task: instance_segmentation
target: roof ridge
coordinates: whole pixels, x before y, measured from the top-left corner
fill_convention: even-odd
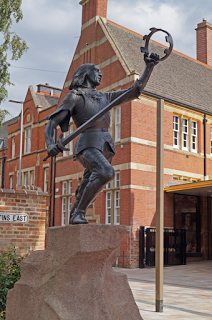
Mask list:
[[[36,108],[38,107],[39,103],[38,103],[35,91],[32,85],[30,85],[29,88],[33,101]]]
[[[172,52],[173,52],[191,60],[199,64],[209,68],[210,69],[212,69],[212,66],[211,66],[200,61],[180,52],[176,50],[172,50]],[[134,31],[120,25],[112,21],[107,19],[107,23],[108,22],[126,31],[134,34],[140,37],[142,37],[144,36]],[[168,46],[166,46],[154,40],[150,39],[150,41],[161,46],[165,48],[168,48]]]
[[[121,52],[118,47],[116,43],[116,42],[111,34],[108,29],[106,24],[104,20],[108,21],[106,19],[102,19],[102,17],[99,17],[98,21],[105,35],[113,49],[117,57],[123,68],[128,76],[132,73],[132,71],[128,65],[126,60],[121,53]]]
[[[16,120],[16,118],[19,118],[19,114],[18,116],[16,116],[2,123],[2,125],[7,125],[8,123]]]

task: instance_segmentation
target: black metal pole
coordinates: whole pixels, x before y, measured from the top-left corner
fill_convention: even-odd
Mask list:
[[[3,190],[4,188],[4,178],[5,164],[5,153],[3,153],[4,149],[4,140],[3,138],[3,142],[2,157],[2,181],[1,186]]]
[[[3,156],[2,167],[2,189],[4,189],[4,177],[5,165],[6,157],[5,152]]]
[[[52,207],[52,175],[53,163],[53,159],[51,156],[50,169],[50,191],[49,189],[50,194],[49,201],[49,228],[51,225],[51,219],[52,213],[51,215]]]
[[[55,186],[56,170],[56,156],[54,156],[53,167],[53,209],[52,226],[56,225],[55,224]],[[57,140],[57,130],[55,127],[55,144]]]
[[[204,176],[206,181],[207,171],[207,165],[206,150],[206,140],[207,142],[206,137],[206,122],[207,124],[206,114],[204,114],[204,118],[203,122],[204,126]]]

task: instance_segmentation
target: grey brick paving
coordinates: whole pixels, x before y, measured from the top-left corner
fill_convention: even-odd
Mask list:
[[[185,320],[190,319],[195,320],[208,319],[212,319],[212,261],[201,261],[203,262],[193,263],[183,266],[164,267],[164,313],[155,313],[155,268],[135,269],[130,269],[114,268],[114,270],[125,273],[128,277],[129,283],[133,293],[136,302],[140,310],[141,315],[144,320],[177,319]]]

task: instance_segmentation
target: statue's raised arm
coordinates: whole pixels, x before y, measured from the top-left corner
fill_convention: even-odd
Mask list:
[[[98,66],[94,64],[85,64],[80,66],[74,73],[70,87],[70,91],[55,112],[48,117],[48,122],[45,129],[45,136],[48,155],[44,160],[45,162],[48,157],[56,156],[60,152],[62,152],[67,144],[76,137],[79,136],[75,145],[73,155],[73,159],[78,161],[84,166],[85,170],[83,178],[76,191],[76,199],[71,209],[70,224],[84,224],[88,223],[85,217],[86,210],[90,203],[92,203],[104,186],[114,178],[114,170],[111,165],[112,159],[115,154],[115,146],[111,136],[108,130],[110,123],[110,115],[109,110],[115,106],[126,102],[138,98],[146,85],[155,65],[167,58],[172,51],[173,43],[171,35],[167,32],[161,29],[152,28],[150,34],[143,37],[146,41],[145,46],[140,49],[144,54],[144,60],[146,64],[145,70],[141,76],[131,87],[126,90],[104,93],[96,91],[96,87],[100,85],[102,74]],[[167,33],[166,40],[170,44],[169,48],[164,50],[165,56],[161,58],[157,53],[153,53],[149,54],[149,41],[152,35],[159,31]],[[53,138],[54,131],[59,124],[63,133],[67,130],[71,116],[77,128],[77,129],[62,140],[63,134],[61,134],[56,144],[54,143]]]

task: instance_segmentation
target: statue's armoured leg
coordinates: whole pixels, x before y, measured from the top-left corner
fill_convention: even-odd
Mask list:
[[[70,222],[73,224],[87,223],[84,220],[88,221],[84,217],[86,209],[89,205],[95,198],[102,189],[109,181],[113,179],[114,175],[114,170],[106,158],[106,157],[111,159],[111,151],[104,153],[95,148],[87,148],[80,153],[77,157],[79,162],[91,172],[91,174],[89,178],[89,182],[87,183],[83,193],[76,210],[72,216]]]
[[[69,224],[71,224],[71,219],[73,215],[75,210],[78,206],[81,198],[83,194],[84,190],[86,186],[89,181],[89,176],[90,178],[91,173],[90,171],[86,169],[84,173],[83,178],[80,184],[77,188],[75,194],[76,198],[73,205],[71,209],[69,221]]]

